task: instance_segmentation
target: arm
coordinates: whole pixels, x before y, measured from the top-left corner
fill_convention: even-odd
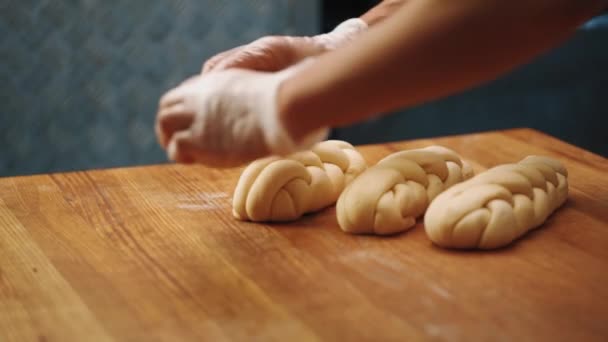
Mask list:
[[[369,31],[349,46],[323,55],[302,72],[285,81],[279,89],[277,102],[283,124],[295,139],[319,127],[351,124],[376,114],[403,107],[413,106],[460,91],[493,79],[526,62],[569,37],[579,25],[605,7],[607,2],[596,0],[542,0],[532,1],[476,0],[412,0],[399,8],[398,12]]]
[[[280,121],[276,106],[276,93],[278,85],[308,63],[299,63],[304,59],[342,48],[358,38],[370,26],[376,26],[390,16],[408,0],[386,0],[360,17],[343,22],[331,32],[311,37],[294,37],[278,36],[264,37],[254,42],[217,55],[205,63],[202,75],[192,78],[166,93],[159,103],[155,128],[159,142],[171,159],[181,162],[199,162],[215,166],[235,164],[272,153],[282,154],[309,147],[313,143],[326,137],[328,131],[326,127],[316,130],[299,141],[295,142]]]

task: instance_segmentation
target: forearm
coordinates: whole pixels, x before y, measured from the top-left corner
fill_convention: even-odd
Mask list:
[[[278,102],[286,126],[297,137],[315,128],[328,125],[337,126],[356,122],[375,114],[422,103],[466,89],[492,79],[529,60],[567,38],[578,25],[601,9],[602,1],[564,0],[510,1],[495,0],[410,0],[397,13],[371,30],[350,46],[324,55],[304,72],[286,81],[279,91]]]
[[[370,28],[383,21],[387,18],[394,14],[402,5],[409,0],[384,0],[379,4],[368,11],[359,18],[365,21]]]

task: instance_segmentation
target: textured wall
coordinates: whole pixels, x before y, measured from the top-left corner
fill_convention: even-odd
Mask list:
[[[0,176],[165,162],[165,156],[157,145],[153,132],[153,121],[159,96],[166,90],[200,69],[202,62],[212,54],[270,33],[293,34],[308,34],[316,32],[319,26],[318,1],[263,0],[249,1],[196,0],[151,1],[146,0],[1,0],[0,5],[0,75],[2,82],[0,93]]]

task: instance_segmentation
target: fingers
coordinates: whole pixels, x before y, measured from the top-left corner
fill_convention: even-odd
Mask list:
[[[198,75],[166,93],[160,100],[155,127],[159,142],[165,149],[169,158],[180,163],[192,163],[196,162],[210,166],[228,166],[243,163],[268,152],[265,142],[264,120],[261,113],[274,113],[272,101],[267,101],[275,91],[274,76],[277,82],[282,80],[283,75],[270,75],[244,70],[229,70],[231,71],[213,72],[207,75]]]
[[[228,51],[213,57],[206,63],[203,69],[203,73],[214,71],[218,71],[235,68],[269,72],[280,71],[293,63],[294,55],[292,47],[283,40],[270,37],[265,37],[251,44],[239,47]]]
[[[216,64],[213,70],[219,71],[233,68],[247,69],[252,70],[268,72],[273,72],[281,70],[290,65],[287,57],[279,53],[257,54],[250,53],[246,51],[240,51],[227,57]]]
[[[183,101],[186,92],[186,88],[182,86],[177,87],[170,90],[162,96],[159,102],[159,109],[166,108],[170,107]]]
[[[208,166],[220,168],[234,167],[242,164],[243,160],[235,160],[228,157],[224,154],[208,151],[199,145],[189,129],[185,131],[181,131],[174,134],[168,145],[167,152],[168,158],[178,163],[187,164],[199,163]]]
[[[194,140],[190,131],[186,130],[175,133],[172,137],[168,145],[167,152],[169,159],[179,163],[190,164],[194,163],[196,160],[196,155],[200,147],[198,147]]]
[[[199,144],[190,130],[186,130],[175,133],[168,144],[167,151],[168,158],[178,163],[187,164],[199,163],[210,167],[219,168],[229,168],[241,166],[255,159],[259,155],[247,154],[236,156],[229,153],[220,153],[217,151],[208,150]]]
[[[219,71],[234,68],[246,69],[267,72],[274,72],[282,70],[308,57],[319,55],[325,51],[321,45],[314,42],[311,38],[303,37],[267,36],[259,39],[249,44],[232,49],[216,55],[211,58],[203,65],[202,74],[214,71]]]
[[[214,71],[218,71],[225,70],[231,68],[239,68],[256,70],[255,67],[257,63],[255,59],[247,56],[247,54],[241,51],[238,51],[231,54],[227,54],[219,58],[215,58],[208,61],[204,66],[203,73]]]
[[[221,54],[213,57],[205,62],[202,69],[201,74],[204,74],[209,72],[213,70],[215,66],[223,57],[221,57],[225,54]]]
[[[178,103],[183,101],[187,94],[192,92],[193,87],[189,86],[193,83],[201,80],[202,79],[201,75],[195,75],[188,78],[183,81],[176,87],[172,89],[167,92],[160,98],[159,103],[159,108],[163,108],[172,106]]]
[[[216,55],[212,57],[204,63],[201,74],[204,74],[213,70],[215,70],[216,65],[223,60],[229,56],[242,49],[242,47],[238,47],[225,51]]]
[[[160,145],[165,148],[175,132],[176,132],[188,129],[194,121],[195,114],[192,110],[188,110],[183,104],[179,103],[167,108],[161,109],[158,114],[155,127],[158,140]]]

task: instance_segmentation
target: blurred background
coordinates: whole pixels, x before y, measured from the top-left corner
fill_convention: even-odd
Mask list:
[[[214,54],[268,34],[309,35],[330,30],[341,21],[361,14],[379,1],[263,0],[240,1],[198,0],[148,1],[142,0],[1,0],[0,5],[0,75],[2,79],[0,91],[0,176],[7,176],[110,167],[165,163],[166,157],[155,141],[153,123],[159,96],[192,74],[198,73],[204,61]],[[370,143],[515,127],[533,127],[604,156],[608,156],[608,99],[608,15],[598,17],[583,25],[569,42],[494,82],[458,95],[355,125],[334,130],[331,137],[347,140],[355,144]]]

